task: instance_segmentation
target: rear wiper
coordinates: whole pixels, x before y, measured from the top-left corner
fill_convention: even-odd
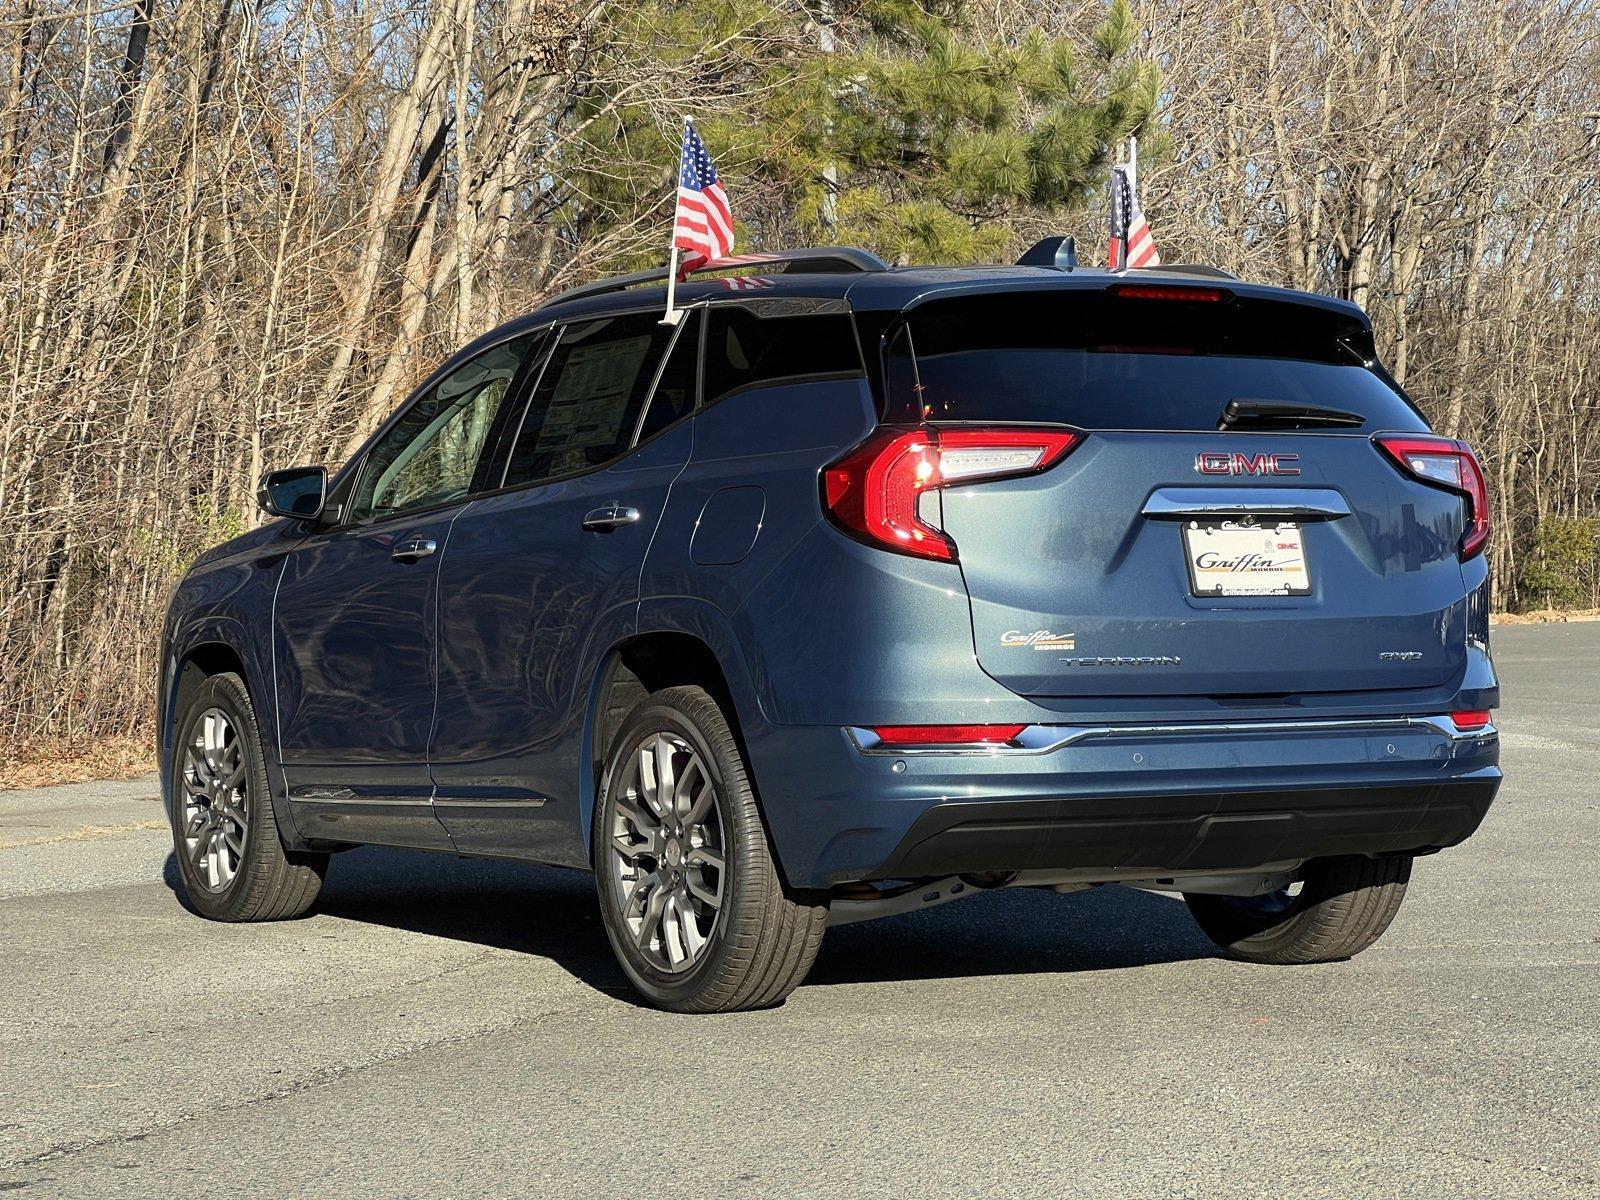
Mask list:
[[[1320,406],[1261,400],[1233,399],[1227,403],[1216,427],[1220,430],[1251,428],[1359,427],[1366,423],[1366,419],[1358,414]]]

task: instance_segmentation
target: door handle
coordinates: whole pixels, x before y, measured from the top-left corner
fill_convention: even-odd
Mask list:
[[[585,530],[596,532],[607,532],[636,522],[642,517],[639,508],[629,506],[611,505],[590,511],[583,519],[582,526]]]
[[[411,562],[434,554],[438,548],[437,540],[430,538],[412,538],[396,544],[391,553],[391,558],[396,561]]]

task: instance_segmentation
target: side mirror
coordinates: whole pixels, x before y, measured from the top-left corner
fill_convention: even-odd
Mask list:
[[[321,515],[325,503],[328,480],[327,468],[321,466],[307,466],[269,471],[262,477],[257,492],[257,504],[270,515],[295,519],[314,520]]]

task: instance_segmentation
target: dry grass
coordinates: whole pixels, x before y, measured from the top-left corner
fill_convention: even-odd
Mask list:
[[[86,750],[36,741],[6,748],[0,755],[0,790],[51,786],[68,783],[134,778],[154,771],[156,767],[154,748],[146,738],[111,736],[94,738]]]
[[[1491,619],[1494,625],[1515,625],[1559,623],[1600,620],[1600,609],[1568,610],[1547,609],[1514,614],[1510,613],[1495,614]]]

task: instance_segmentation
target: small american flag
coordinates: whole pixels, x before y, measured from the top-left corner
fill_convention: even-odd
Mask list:
[[[1113,167],[1111,189],[1110,239],[1108,251],[1108,269],[1137,268],[1159,266],[1161,261],[1148,224],[1141,211],[1126,166]]]
[[[672,245],[683,252],[679,262],[679,279],[686,278],[689,273],[729,255],[734,243],[733,221],[727,195],[719,181],[716,170],[692,123],[685,121]]]

